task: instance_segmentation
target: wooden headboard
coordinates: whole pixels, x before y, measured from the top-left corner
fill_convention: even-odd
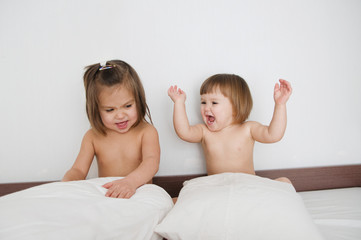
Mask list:
[[[335,166],[319,167],[301,168],[287,169],[265,170],[256,171],[256,175],[273,179],[281,177],[286,177],[290,179],[298,192],[306,191],[352,187],[361,187],[361,163],[356,165],[347,165]],[[173,197],[177,197],[184,181],[197,177],[204,176],[206,174],[199,174],[197,175],[162,176],[156,177],[153,179],[153,183],[162,187]]]
[[[304,168],[269,170],[265,170],[255,171],[258,176],[274,179],[280,177],[288,177],[292,182],[297,191],[305,191],[352,187],[361,187],[361,164],[355,165],[348,165]],[[197,174],[193,175],[162,176],[157,176],[153,178],[153,183],[163,188],[173,197],[177,197],[184,181],[201,176],[205,176],[205,174]],[[53,181],[47,181],[45,182],[34,182],[12,183],[6,183],[0,184],[0,196],[42,184],[51,182]]]

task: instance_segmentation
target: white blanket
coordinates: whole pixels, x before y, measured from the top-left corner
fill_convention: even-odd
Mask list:
[[[152,184],[147,184],[137,189],[135,195],[129,199],[118,199],[105,197],[106,189],[101,185],[120,178],[99,178],[90,180],[67,182],[58,182],[46,184],[4,196],[0,198],[0,240],[11,239],[62,239],[127,239],[132,240],[163,239],[153,231],[156,226],[161,221],[173,206],[172,198],[161,188]]]
[[[335,189],[304,192],[299,193],[303,200],[314,221],[327,240],[361,240],[361,188],[357,187],[351,188]]]

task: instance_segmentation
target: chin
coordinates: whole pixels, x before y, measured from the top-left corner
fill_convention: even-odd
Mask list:
[[[130,130],[128,129],[120,129],[122,130],[118,129],[117,132],[120,133],[126,133]]]
[[[213,125],[210,126],[206,124],[206,125],[209,131],[210,130],[211,132],[215,132],[220,130],[218,129]]]

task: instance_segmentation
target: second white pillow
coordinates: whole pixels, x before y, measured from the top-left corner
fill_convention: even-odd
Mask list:
[[[323,239],[300,198],[291,184],[276,181],[248,174],[238,173],[224,173],[194,179],[185,182],[175,206],[161,223],[157,226],[155,231],[167,239],[205,239],[209,240],[234,239],[245,239],[290,240],[316,240]]]

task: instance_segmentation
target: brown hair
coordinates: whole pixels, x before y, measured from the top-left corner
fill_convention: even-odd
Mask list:
[[[106,134],[106,128],[102,122],[99,110],[99,93],[102,86],[110,87],[119,84],[124,85],[134,95],[138,117],[138,118],[134,126],[137,126],[142,120],[146,121],[145,116],[146,114],[152,124],[151,115],[146,101],[144,89],[140,79],[137,73],[130,65],[123,61],[119,60],[112,60],[106,62],[105,66],[103,66],[99,63],[85,67],[84,80],[84,84],[86,95],[86,110],[88,118],[92,127],[97,132],[105,136]]]
[[[235,123],[243,123],[248,117],[252,109],[253,103],[251,94],[248,85],[244,79],[237,75],[231,74],[217,74],[210,77],[204,81],[200,89],[200,93],[201,95],[214,92],[218,88],[225,97],[229,98],[232,104],[233,108],[233,112]]]

